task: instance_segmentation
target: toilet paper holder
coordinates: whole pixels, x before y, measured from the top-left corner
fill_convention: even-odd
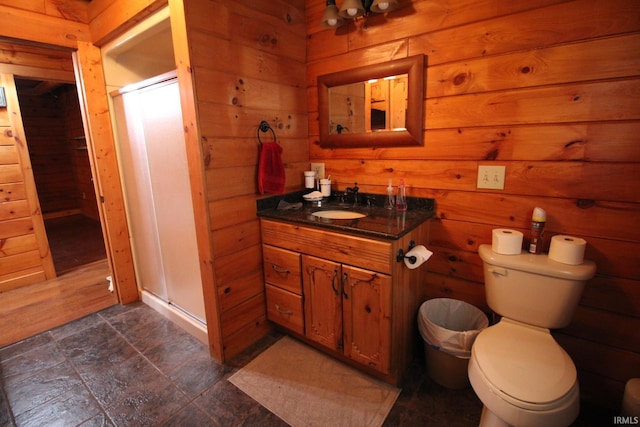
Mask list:
[[[396,261],[398,262],[402,262],[406,257],[412,265],[413,264],[418,260],[415,256],[406,256],[405,253],[402,248],[397,251],[396,257]],[[409,243],[408,250],[407,248],[407,253],[413,249],[416,245],[414,241],[412,239]]]

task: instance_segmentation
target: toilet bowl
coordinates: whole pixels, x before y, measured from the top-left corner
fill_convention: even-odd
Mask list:
[[[579,414],[579,390],[575,366],[569,356],[552,337],[549,330],[520,323],[509,319],[503,318],[499,323],[486,329],[479,335],[474,343],[469,364],[469,379],[474,390],[484,405],[483,415],[480,425],[489,427],[508,426],[568,426]]]
[[[476,394],[484,404],[480,427],[520,426],[525,427],[567,427],[577,418],[579,411],[579,388],[576,369],[570,357],[551,335],[550,329],[565,327],[570,323],[587,280],[595,275],[595,263],[587,260],[577,266],[562,264],[550,259],[545,255],[535,255],[523,252],[519,255],[503,255],[493,252],[490,245],[480,245],[479,251],[484,267],[485,291],[489,307],[502,317],[498,323],[480,332],[473,344],[468,370],[469,380]]]

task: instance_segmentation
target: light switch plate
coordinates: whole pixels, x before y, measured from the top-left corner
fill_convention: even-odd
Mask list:
[[[477,184],[477,188],[493,189],[504,190],[505,180],[506,166],[493,166],[481,165],[478,167]]]
[[[324,179],[325,177],[325,164],[323,163],[311,163],[311,169],[312,171],[316,171],[318,178],[319,179]]]

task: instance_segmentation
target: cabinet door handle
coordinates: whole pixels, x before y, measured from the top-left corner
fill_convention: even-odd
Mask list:
[[[274,264],[272,265],[272,269],[276,272],[280,274],[289,274],[292,272],[288,269],[284,269]]]
[[[276,311],[281,314],[286,315],[293,315],[293,311],[291,310],[282,310],[280,306],[278,304],[274,304]]]
[[[348,274],[346,273],[343,274],[342,287],[342,294],[345,299],[349,299],[349,295],[346,293],[345,289],[348,284]]]
[[[337,269],[334,269],[334,273],[332,279],[332,288],[336,296],[340,295],[336,285],[336,280],[338,272]]]

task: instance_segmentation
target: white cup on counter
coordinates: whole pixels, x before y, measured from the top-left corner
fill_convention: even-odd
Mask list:
[[[323,197],[329,197],[331,194],[331,181],[328,179],[320,179],[320,187],[321,193]]]
[[[305,183],[305,188],[306,188],[310,189],[315,187],[315,179],[316,175],[315,171],[304,171]]]

